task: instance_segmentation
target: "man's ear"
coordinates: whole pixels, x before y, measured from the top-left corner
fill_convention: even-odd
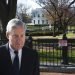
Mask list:
[[[7,39],[9,39],[9,33],[7,31],[6,34]]]

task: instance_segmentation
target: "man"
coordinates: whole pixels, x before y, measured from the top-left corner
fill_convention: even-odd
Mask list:
[[[25,31],[24,27],[25,27],[23,22],[18,19],[15,18],[15,19],[10,20],[7,25],[6,30],[6,36],[9,41],[7,44],[0,46],[0,75],[39,75],[39,66],[38,55],[36,51],[28,48],[24,46],[25,42]]]

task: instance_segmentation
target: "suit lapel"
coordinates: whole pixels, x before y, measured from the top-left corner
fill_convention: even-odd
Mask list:
[[[24,73],[28,72],[26,71],[27,69],[27,67],[26,67],[28,63],[27,60],[27,53],[26,48],[22,48],[22,52],[21,63],[20,72],[21,74],[24,70]]]
[[[20,71],[22,69],[24,62],[23,60],[26,59],[24,57],[24,53],[22,48],[22,53],[21,60],[21,64]]]
[[[6,44],[6,49],[7,59],[9,64],[12,65],[11,57],[10,54],[9,47],[9,43]]]

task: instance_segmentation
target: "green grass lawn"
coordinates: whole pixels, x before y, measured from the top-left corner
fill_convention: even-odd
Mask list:
[[[51,39],[56,38],[54,39],[58,38],[56,39],[62,39],[63,34],[59,34],[61,35],[55,37],[51,36],[33,36],[32,35],[33,39],[38,39],[49,38],[53,38]],[[71,32],[70,31],[67,35],[67,38],[75,38],[75,34]]]
[[[75,38],[75,33],[70,32],[68,33],[67,34],[67,38]],[[55,37],[61,39],[63,35],[64,34],[61,34],[58,36]]]

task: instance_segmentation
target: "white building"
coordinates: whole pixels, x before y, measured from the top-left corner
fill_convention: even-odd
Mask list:
[[[32,11],[32,22],[34,25],[37,24],[47,24],[51,25],[51,23],[50,19],[48,19],[47,15],[47,11],[44,9],[40,8],[36,8],[36,9]]]

